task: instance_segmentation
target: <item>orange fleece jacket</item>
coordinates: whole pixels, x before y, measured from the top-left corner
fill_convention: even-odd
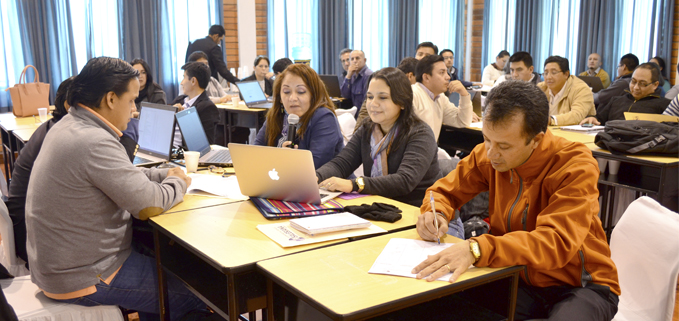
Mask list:
[[[520,275],[530,285],[541,287],[563,285],[584,286],[588,281],[607,286],[618,296],[621,292],[618,281],[617,270],[610,256],[610,250],[598,215],[599,207],[597,186],[599,175],[598,165],[591,152],[585,145],[554,136],[548,129],[543,140],[525,163],[514,169],[506,172],[498,172],[492,166],[486,154],[485,144],[479,144],[468,157],[459,162],[456,169],[429,188],[434,194],[437,209],[451,219],[455,209],[460,207],[480,192],[490,191],[489,216],[492,233],[473,238],[479,243],[482,256],[475,265],[479,267],[501,267],[519,265],[527,266]],[[421,210],[421,214],[430,210],[429,200],[425,197]]]

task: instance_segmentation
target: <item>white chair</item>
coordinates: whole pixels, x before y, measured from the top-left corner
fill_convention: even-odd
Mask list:
[[[354,106],[350,109],[337,109],[335,110],[343,137],[345,145],[346,145],[353,135],[354,129],[356,124],[356,120],[354,117],[358,108]]]
[[[654,200],[648,197],[641,197],[632,203],[621,217],[612,233],[610,246],[613,260],[618,270],[618,276],[622,292],[617,313],[613,319],[618,321],[629,320],[672,320],[676,291],[677,279],[679,272],[679,214],[666,209]]]
[[[8,212],[8,210],[4,202],[0,202],[0,262],[13,276],[19,276],[28,275],[29,273],[25,266],[26,262],[16,256],[13,229],[13,224]]]

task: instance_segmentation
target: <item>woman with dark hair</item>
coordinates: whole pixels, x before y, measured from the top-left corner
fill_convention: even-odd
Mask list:
[[[364,119],[345,148],[333,159],[316,171],[320,187],[331,191],[356,192],[383,196],[419,207],[424,199],[426,189],[441,177],[437,155],[438,147],[431,128],[413,113],[413,93],[410,82],[405,74],[397,68],[388,67],[374,73],[368,87],[366,105],[370,117]],[[365,176],[351,180],[347,179],[362,163]]]
[[[316,170],[337,155],[344,146],[342,133],[336,116],[334,112],[334,105],[331,101],[326,89],[320,78],[310,66],[303,64],[294,64],[287,67],[276,79],[273,89],[275,93],[273,107],[267,112],[266,119],[255,140],[255,145],[269,146],[288,147],[292,144],[297,148],[311,150],[313,157]],[[288,129],[288,114],[296,114],[299,118],[294,142],[286,141]]]
[[[156,263],[154,258],[143,255],[132,249],[132,217],[144,220],[157,215],[182,201],[190,180],[180,169],[141,169],[132,165],[119,141],[122,131],[126,128],[140,88],[139,72],[126,62],[115,58],[102,57],[91,59],[69,85],[67,102],[72,108],[48,133],[34,164],[26,196],[26,213],[27,247],[32,279],[47,297],[63,302],[87,306],[104,305],[116,305],[145,314],[157,314],[159,310]],[[205,309],[205,304],[188,290],[179,279],[168,275],[168,292],[173,320],[178,320],[191,311]]]
[[[159,85],[153,81],[153,76],[147,63],[143,59],[137,58],[130,63],[134,69],[136,69],[139,73],[139,79],[140,85],[139,94],[135,101],[137,111],[141,111],[141,102],[147,102],[166,105],[167,103],[165,93]]]
[[[660,81],[660,85],[665,93],[666,93],[671,89],[671,85],[669,80],[666,76],[665,69],[666,65],[664,59],[658,56],[656,56],[649,60],[649,62],[657,64],[660,70],[661,79],[658,81]]]
[[[269,59],[265,56],[258,56],[254,62],[254,70],[252,75],[246,78],[242,79],[242,81],[258,81],[262,89],[268,97],[272,96],[273,90],[273,81],[269,78],[266,77],[269,72]]]

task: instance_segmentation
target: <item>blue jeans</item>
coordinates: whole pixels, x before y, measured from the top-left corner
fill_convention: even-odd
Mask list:
[[[451,220],[448,225],[449,228],[447,234],[451,235],[463,240],[465,239],[465,237],[464,226],[459,216],[458,218]]]
[[[85,306],[116,305],[126,309],[134,310],[140,312],[140,319],[149,314],[148,319],[156,319],[159,311],[158,279],[155,259],[133,251],[130,255],[109,285],[99,282],[96,286],[97,292],[83,297],[59,301]],[[191,311],[202,312],[207,312],[207,306],[201,300],[188,290],[182,282],[171,274],[166,273],[171,320],[180,320]]]

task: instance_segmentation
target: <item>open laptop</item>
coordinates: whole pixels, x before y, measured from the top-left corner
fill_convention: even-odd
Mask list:
[[[339,80],[337,75],[320,75],[321,80],[322,80],[325,85],[329,95],[332,98],[341,98],[341,92],[340,87]]]
[[[212,149],[210,145],[201,122],[196,108],[189,108],[174,115],[186,145],[189,151],[196,151],[200,152],[199,165],[204,166],[213,165],[225,167],[232,167],[231,157],[229,151],[225,149]]]
[[[174,133],[176,107],[145,102],[142,102],[139,120],[139,128],[138,149],[132,164],[136,166],[147,166],[166,162],[170,160],[172,144]]]
[[[231,152],[239,186],[242,194],[247,196],[303,203],[321,204],[341,194],[341,192],[331,192],[319,189],[312,154],[307,150],[250,145],[230,143],[228,147]]]
[[[585,82],[591,88],[594,93],[598,92],[603,89],[603,84],[600,78],[595,76],[578,76],[578,79],[579,78]]]
[[[236,83],[241,96],[241,97],[248,108],[272,108],[272,103],[268,101],[258,81],[254,80],[255,81],[247,81]]]

